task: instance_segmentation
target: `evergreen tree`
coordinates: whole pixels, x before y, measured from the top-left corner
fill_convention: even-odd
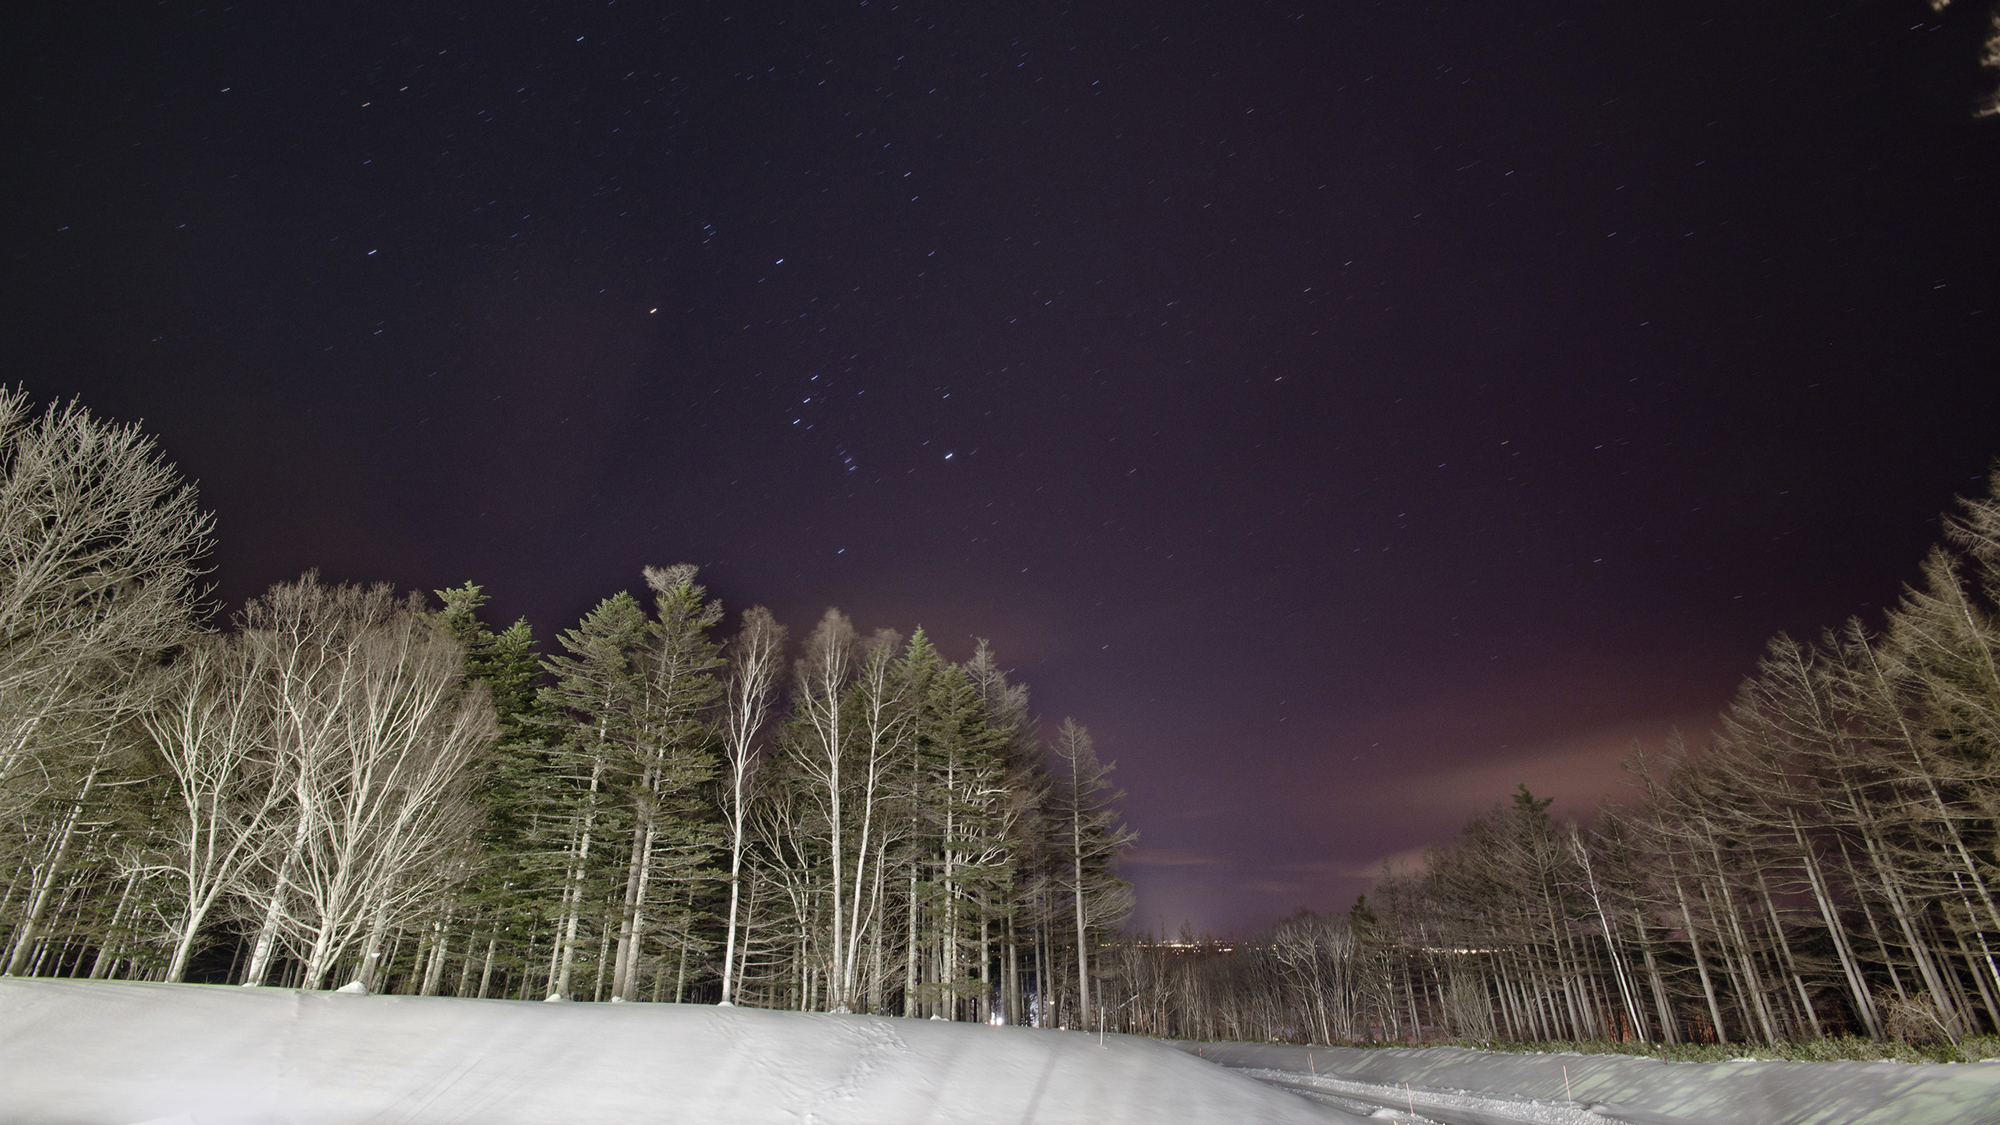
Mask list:
[[[559,783],[552,789],[541,831],[546,852],[560,859],[562,890],[554,911],[555,939],[550,961],[551,995],[569,999],[577,965],[593,935],[598,939],[594,994],[636,1000],[648,938],[669,937],[681,956],[706,947],[694,932],[693,884],[717,838],[712,809],[698,799],[698,789],[714,774],[716,741],[711,712],[721,693],[715,643],[707,636],[722,614],[693,581],[695,568],[686,565],[645,571],[658,611],[651,619],[628,592],[609,597],[559,640],[568,655],[547,658],[543,664],[554,682],[539,693],[552,737],[551,756]]]
[[[717,741],[713,711],[722,694],[716,642],[708,635],[723,615],[719,603],[703,600],[704,589],[693,582],[697,568],[684,564],[667,568],[646,568],[645,576],[656,597],[656,615],[647,627],[647,644],[638,662],[645,678],[634,716],[635,739],[614,777],[627,809],[631,835],[612,988],[613,994],[627,1001],[636,1000],[641,956],[649,925],[673,936],[682,954],[706,947],[691,931],[695,915],[679,894],[661,894],[670,883],[692,890],[713,847],[719,842],[713,810],[697,791],[715,776]]]
[[[611,771],[620,759],[631,759],[639,733],[636,713],[645,689],[643,672],[635,659],[645,643],[648,622],[639,602],[625,591],[601,601],[577,626],[557,638],[567,655],[545,656],[542,667],[553,682],[538,692],[549,732],[553,777],[537,827],[544,862],[558,876],[560,897],[551,912],[550,998],[569,999],[580,939],[588,937],[587,927],[602,927],[614,873],[605,860],[605,838],[623,826],[612,822]]]
[[[478,963],[477,997],[489,995],[497,968],[519,974],[528,970],[524,953],[536,930],[547,872],[537,853],[538,831],[557,779],[547,743],[551,725],[536,689],[542,669],[530,626],[521,618],[496,635],[478,613],[488,600],[481,587],[468,582],[462,586],[435,592],[443,606],[437,617],[441,628],[465,647],[467,674],[483,685],[493,705],[499,732],[488,778],[481,792],[484,816],[480,831],[480,862],[455,905],[464,911],[463,928],[469,940],[462,967],[460,995],[471,989],[472,965]]]
[[[1005,900],[1015,871],[1006,825],[1006,733],[990,725],[984,698],[963,668],[946,663],[928,672],[914,728],[916,761],[922,779],[919,794],[926,825],[936,844],[931,859],[934,902],[931,912],[932,934],[937,948],[936,1000],[947,1007],[947,1018],[958,1018],[957,1003],[969,996],[984,1002],[984,992],[966,973],[967,952],[978,949],[983,957],[977,972],[984,977],[983,940],[987,927]]]
[[[1072,901],[1076,940],[1079,1018],[1087,1020],[1092,1010],[1090,951],[1098,939],[1120,928],[1129,915],[1132,902],[1129,885],[1117,879],[1112,866],[1137,835],[1121,825],[1113,804],[1124,795],[1108,779],[1114,763],[1100,763],[1087,729],[1066,718],[1053,747],[1055,757],[1054,822],[1067,868],[1065,888]]]

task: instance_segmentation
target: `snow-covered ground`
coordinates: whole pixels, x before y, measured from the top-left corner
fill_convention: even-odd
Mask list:
[[[1110,1125],[1117,1123],[1324,1125],[1361,1119],[1149,1040],[1084,1034],[956,1023],[659,1004],[563,1004],[111,982],[0,978],[0,1122],[45,1125],[269,1125],[469,1123],[480,1125],[649,1122],[895,1125],[905,1122]]]
[[[1609,1122],[1657,1125],[2000,1125],[2000,1063],[1929,1065],[1745,1061],[1706,1064],[1674,1063],[1631,1056],[1484,1052],[1444,1047],[1417,1049],[1355,1049],[1231,1043],[1189,1043],[1183,1049],[1279,1086],[1362,1112],[1378,1106],[1377,1116],[1419,1117],[1449,1125],[1497,1125],[1508,1122],[1572,1125]]]
[[[466,1123],[662,1122],[898,1125],[902,1122],[1197,1125],[1435,1122],[1445,1125],[1947,1125],[2000,1125],[2000,1064],[1913,1066],[1888,1063],[1772,1063],[1676,1064],[1622,1056],[1522,1055],[1440,1048],[1360,1050],[1224,1043],[1170,1045],[1137,1038],[953,1023],[674,1005],[548,1004],[117,982],[0,979],[0,1122],[52,1125],[270,1125]]]

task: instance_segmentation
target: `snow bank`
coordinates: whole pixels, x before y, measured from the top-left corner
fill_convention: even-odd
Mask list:
[[[925,1121],[965,1123],[1149,1123],[1315,1125],[1360,1120],[1147,1040],[1111,1035],[1102,1049],[1093,1035],[955,1023],[658,1004],[563,1004],[119,982],[0,979],[0,1121],[68,1125],[126,1125],[163,1120],[190,1125],[472,1122],[490,1125],[585,1121],[600,1125],[642,1121],[886,1125]]]
[[[1373,1100],[1394,1103],[1405,1082],[1414,1091],[1416,1111],[1441,1121],[1453,1119],[1448,1099],[1433,1099],[1428,1113],[1424,1093],[1481,1095],[1494,1101],[1484,1112],[1507,1111],[1506,1101],[1518,1104],[1518,1120],[1557,1120],[1556,1107],[1585,1109],[1598,1118],[1647,1125],[1991,1125],[2000,1124],[2000,1063],[1914,1065],[1880,1062],[1783,1062],[1675,1063],[1633,1056],[1486,1052],[1444,1047],[1413,1049],[1314,1048],[1242,1043],[1187,1043],[1181,1049],[1227,1066],[1257,1069],[1263,1078],[1303,1090],[1318,1088],[1338,1094],[1343,1083],[1363,1084],[1391,1095]],[[1314,1075],[1334,1080],[1316,1084]]]

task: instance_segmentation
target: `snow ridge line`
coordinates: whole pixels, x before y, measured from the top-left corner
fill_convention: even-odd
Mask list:
[[[1603,1125],[1608,1120],[1644,1125],[1699,1125],[1679,1118],[1628,1110],[1621,1113],[1617,1107],[1481,1095],[1467,1091],[1388,1086],[1263,1068],[1243,1068],[1242,1072],[1263,1082],[1305,1094],[1335,1095],[1406,1114],[1412,1107],[1417,1113],[1442,1125]]]
[[[1485,1112],[1519,1115],[1522,1102],[1580,1108],[1601,1121],[1656,1125],[2000,1125],[2000,1064],[1911,1064],[1876,1062],[1737,1061],[1721,1063],[1678,1063],[1640,1056],[1487,1052],[1445,1046],[1366,1049],[1265,1043],[1181,1042],[1177,1048],[1223,1065],[1282,1074],[1287,1085],[1324,1077],[1390,1092],[1375,1101],[1410,1106],[1402,1084],[1433,1094],[1450,1091],[1495,1101]]]

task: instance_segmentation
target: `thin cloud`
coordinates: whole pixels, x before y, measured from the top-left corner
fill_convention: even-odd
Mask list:
[[[1133,849],[1120,858],[1121,864],[1160,867],[1195,867],[1218,866],[1223,862],[1220,858],[1188,849],[1174,848],[1148,848],[1142,847]]]
[[[1538,797],[1554,798],[1556,815],[1587,816],[1602,796],[1628,797],[1630,780],[1621,767],[1636,740],[1654,755],[1663,750],[1667,732],[1674,728],[1701,733],[1713,718],[1706,715],[1682,715],[1603,726],[1543,742],[1500,760],[1469,763],[1410,779],[1409,801],[1429,811],[1450,810],[1468,819],[1505,800],[1523,783]]]
[[[1358,878],[1371,879],[1381,875],[1385,862],[1393,873],[1401,875],[1420,871],[1424,868],[1427,846],[1417,846],[1386,855],[1368,859],[1334,858],[1286,862],[1270,865],[1273,872],[1320,879],[1337,878]]]

